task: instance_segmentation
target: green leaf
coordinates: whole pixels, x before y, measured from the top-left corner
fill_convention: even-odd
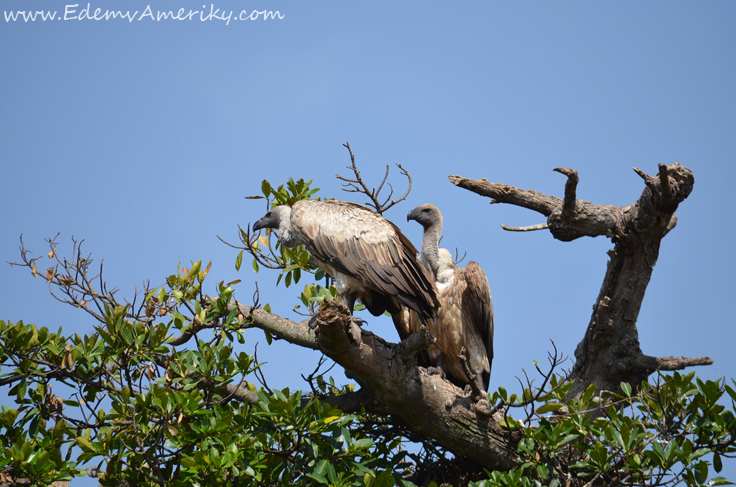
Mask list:
[[[632,389],[630,385],[626,382],[622,382],[621,381],[620,386],[625,395],[630,397],[631,395]]]
[[[236,259],[236,261],[235,265],[236,271],[239,271],[242,263],[243,251],[242,252],[241,250]]]
[[[592,398],[595,393],[596,389],[595,385],[594,384],[590,384],[586,389],[584,392],[582,399],[583,403],[588,403]]]
[[[716,473],[720,473],[722,469],[722,462],[721,457],[717,451],[714,455],[713,459],[713,463],[714,469]]]
[[[551,402],[552,403],[547,403],[536,409],[537,414],[543,414],[549,412],[553,412],[558,410],[564,406],[563,404]]]
[[[393,487],[397,484],[394,478],[388,471],[383,471],[376,479],[372,485],[375,487]]]
[[[734,483],[727,480],[726,478],[722,477],[715,477],[709,481],[707,485],[711,486],[730,485],[734,485]]]
[[[257,260],[254,258],[252,262],[252,267],[255,273],[258,273],[259,271],[259,266]]]
[[[90,452],[94,452],[95,450],[93,446],[90,441],[82,436],[80,436],[76,438],[76,440],[77,444],[84,450]]]

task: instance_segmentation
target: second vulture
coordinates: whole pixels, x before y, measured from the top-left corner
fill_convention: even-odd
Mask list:
[[[311,254],[319,267],[334,279],[337,287],[351,312],[358,298],[375,317],[387,311],[392,314],[393,321],[402,340],[409,335],[408,326],[404,320],[403,307],[411,309],[421,322],[434,318],[439,305],[435,284],[425,273],[416,258],[417,250],[396,226],[376,212],[357,204],[331,200],[325,201],[304,200],[294,203],[292,207],[284,205],[275,207],[253,225],[254,230],[265,228],[278,229],[280,243],[290,248],[302,244]]]
[[[420,263],[430,269],[435,279],[440,303],[436,317],[426,322],[429,331],[438,339],[427,351],[431,363],[439,368],[453,380],[467,385],[470,381],[462,366],[459,355],[464,346],[468,365],[482,389],[488,391],[493,357],[494,315],[489,283],[480,265],[472,261],[463,269],[457,266],[448,250],[438,248],[443,225],[443,218],[439,209],[430,203],[414,208],[407,216],[407,220],[415,220],[424,227]],[[418,331],[422,322],[416,314],[407,311],[404,318],[408,320],[410,332]]]

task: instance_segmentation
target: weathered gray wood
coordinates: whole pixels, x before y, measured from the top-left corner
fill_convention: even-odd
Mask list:
[[[582,393],[588,385],[594,384],[598,390],[618,391],[620,382],[624,381],[636,386],[656,370],[675,370],[695,365],[707,365],[713,362],[707,357],[692,358],[650,357],[643,354],[640,348],[636,323],[646,289],[658,257],[661,240],[675,226],[677,219],[674,213],[680,203],[686,199],[693,189],[694,179],[692,171],[676,162],[669,166],[659,165],[656,178],[637,168],[633,169],[644,179],[645,187],[640,198],[634,203],[625,207],[598,205],[575,199],[575,191],[578,180],[577,171],[564,168],[554,170],[568,176],[564,200],[530,191],[523,191],[506,185],[491,183],[485,180],[475,181],[457,176],[450,176],[450,180],[456,185],[490,198],[493,202],[513,204],[534,210],[548,217],[546,226],[557,240],[569,241],[585,236],[605,235],[614,243],[607,269],[585,336],[575,351],[576,362],[572,372],[576,381],[570,393],[575,397]]]

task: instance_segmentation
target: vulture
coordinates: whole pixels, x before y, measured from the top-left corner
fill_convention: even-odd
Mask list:
[[[467,385],[470,381],[458,356],[464,346],[469,368],[483,384],[482,390],[488,391],[493,355],[494,317],[490,288],[487,278],[480,265],[472,261],[463,269],[457,266],[448,250],[438,248],[444,219],[439,209],[431,204],[426,204],[413,209],[407,216],[407,221],[414,220],[421,224],[424,230],[420,263],[430,270],[436,282],[440,306],[435,317],[425,322],[429,332],[436,336],[436,341],[427,351],[430,363],[438,368],[437,372],[447,374],[450,378]],[[408,323],[410,332],[416,332],[421,325],[416,315],[407,310],[404,318]]]
[[[302,244],[309,251],[318,266],[333,278],[344,302],[352,312],[356,300],[360,300],[375,317],[386,311],[390,313],[402,340],[410,335],[402,310],[406,308],[411,309],[422,322],[436,317],[436,310],[439,305],[435,284],[417,261],[417,250],[395,225],[370,209],[353,203],[331,200],[325,201],[303,200],[295,202],[292,207],[285,205],[275,207],[253,225],[254,231],[265,228],[278,229],[280,243],[288,248]]]

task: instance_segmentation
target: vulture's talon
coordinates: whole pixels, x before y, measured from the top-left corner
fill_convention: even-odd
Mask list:
[[[355,316],[351,316],[350,318],[353,323],[359,327],[362,328],[363,324],[364,325],[368,323],[364,320],[360,318]]]

